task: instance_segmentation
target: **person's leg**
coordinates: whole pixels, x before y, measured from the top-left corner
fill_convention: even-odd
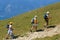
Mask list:
[[[31,32],[35,30],[35,24],[32,24]]]
[[[9,35],[8,33],[6,36],[6,39],[8,39]]]
[[[35,31],[37,31],[37,23],[35,26]]]
[[[36,33],[37,29],[37,24],[34,24],[34,30]]]
[[[9,29],[8,32],[6,36],[6,39],[8,39],[10,33]]]
[[[33,27],[33,31],[36,31],[36,24],[34,24]]]
[[[49,20],[48,19],[46,21],[48,27],[49,23]]]
[[[33,25],[30,30],[32,33],[33,27]]]
[[[46,28],[47,24],[46,18],[45,21],[46,23],[44,25]]]
[[[48,19],[45,19],[46,25],[47,27],[48,25]]]
[[[10,31],[10,34],[12,40],[14,37],[14,35],[12,31]]]
[[[11,37],[11,39],[14,39],[14,34],[12,34]]]

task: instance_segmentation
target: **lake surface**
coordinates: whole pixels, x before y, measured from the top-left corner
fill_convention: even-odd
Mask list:
[[[39,8],[46,6],[50,4],[53,4],[57,2],[60,2],[60,0],[0,0],[0,20],[2,20],[13,17],[14,16],[21,14],[25,12],[26,12]]]

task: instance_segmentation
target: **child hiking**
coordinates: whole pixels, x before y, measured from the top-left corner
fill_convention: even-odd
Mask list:
[[[11,21],[7,26],[7,32],[8,30],[6,38],[7,40],[10,35],[13,40],[14,35],[13,34],[13,32],[12,24],[13,24]]]
[[[32,20],[31,21],[32,27],[31,28],[31,33],[32,31],[32,30],[37,31],[37,26],[38,24],[37,19],[37,15],[36,14]]]

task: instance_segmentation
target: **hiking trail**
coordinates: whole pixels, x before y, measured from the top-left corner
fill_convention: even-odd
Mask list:
[[[19,37],[15,39],[11,39],[14,40],[31,40],[37,38],[43,38],[48,36],[51,37],[55,35],[60,34],[60,25],[55,26],[57,27],[45,29],[44,31],[35,32],[29,33],[28,31],[27,36]]]

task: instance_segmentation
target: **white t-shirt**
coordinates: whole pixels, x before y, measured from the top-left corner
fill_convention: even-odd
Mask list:
[[[36,20],[36,18],[33,19]]]
[[[11,30],[12,26],[13,25],[9,25],[9,29],[8,30],[12,31],[12,28]]]
[[[47,17],[50,15],[46,14]]]

